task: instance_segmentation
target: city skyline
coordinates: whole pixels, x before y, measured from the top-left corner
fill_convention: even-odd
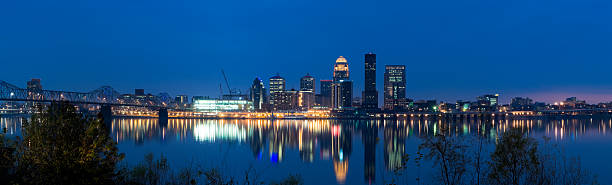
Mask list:
[[[122,92],[128,92],[137,87],[154,93],[167,92],[174,95],[181,94],[218,96],[218,84],[224,84],[220,70],[225,70],[233,87],[238,87],[246,93],[254,78],[268,79],[278,73],[287,79],[287,88],[299,89],[299,78],[308,73],[318,79],[331,79],[330,67],[338,56],[346,57],[351,67],[351,78],[354,82],[354,96],[360,96],[363,89],[363,53],[373,52],[377,54],[377,88],[381,97],[383,65],[406,65],[406,96],[415,99],[435,99],[445,101],[466,100],[487,93],[499,93],[501,103],[509,103],[511,97],[520,96],[550,103],[560,101],[569,96],[576,96],[591,103],[612,100],[612,83],[607,75],[612,57],[608,52],[612,49],[611,23],[612,13],[603,7],[611,7],[610,2],[590,0],[581,3],[519,0],[513,3],[531,6],[507,6],[501,2],[480,2],[476,7],[467,2],[446,1],[438,2],[354,2],[342,1],[321,3],[315,2],[249,2],[247,6],[233,7],[230,2],[215,2],[211,4],[189,1],[182,4],[168,4],[161,2],[126,2],[118,1],[67,3],[38,2],[32,3],[13,1],[0,6],[0,20],[6,23],[1,31],[0,56],[4,69],[24,69],[20,70],[3,70],[2,80],[15,84],[34,78],[42,79],[46,89],[60,89],[72,91],[87,91],[103,85],[110,85]]]

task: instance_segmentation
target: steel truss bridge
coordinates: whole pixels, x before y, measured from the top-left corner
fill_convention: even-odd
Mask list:
[[[97,105],[120,106],[146,107],[153,108],[161,108],[164,106],[152,105],[149,103],[129,102],[125,102],[119,99],[120,94],[111,87],[109,86],[103,86],[90,92],[85,93],[79,92],[58,91],[50,90],[33,90],[20,88],[4,81],[0,81],[0,101],[11,101],[34,102],[56,102],[63,101],[75,104],[88,104]]]

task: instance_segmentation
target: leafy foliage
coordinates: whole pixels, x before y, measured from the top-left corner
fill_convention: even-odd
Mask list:
[[[35,114],[31,117],[31,121],[23,120],[23,139],[17,148],[17,157],[16,176],[20,178],[15,181],[21,184],[112,184],[115,173],[115,166],[124,156],[118,153],[117,145],[109,136],[106,128],[101,119],[87,118],[76,112],[75,107],[67,103],[51,103],[47,110],[40,110],[41,113]]]

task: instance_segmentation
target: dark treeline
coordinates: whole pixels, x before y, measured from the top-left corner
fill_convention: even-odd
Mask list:
[[[156,159],[152,154],[145,155],[142,161],[133,167],[121,162],[125,155],[120,153],[114,140],[110,137],[101,117],[91,118],[77,112],[73,105],[66,103],[53,103],[39,113],[32,115],[31,119],[23,121],[22,132],[22,138],[18,137],[11,139],[5,138],[6,128],[0,135],[0,178],[3,184],[92,184],[149,185],[200,184],[223,185],[280,184],[302,184],[301,176],[290,176],[279,182],[273,182],[265,183],[257,178],[257,173],[253,170],[246,171],[244,176],[236,177],[224,175],[218,168],[203,168],[195,165],[177,170],[173,169],[163,155]]]
[[[408,155],[404,156],[404,162],[402,166],[395,169],[393,177],[388,184],[432,184],[457,185],[575,185],[598,184],[596,176],[580,166],[580,160],[576,157],[567,158],[558,145],[551,143],[548,138],[543,138],[541,144],[534,138],[530,137],[519,128],[510,128],[495,140],[490,140],[480,133],[474,137],[456,136],[449,132],[448,124],[440,124],[440,131],[432,136],[423,136],[423,141],[413,159],[416,167],[421,168],[423,159],[433,161],[434,174],[431,182],[421,182],[421,176],[414,179],[402,179],[403,174],[410,165],[411,160]]]

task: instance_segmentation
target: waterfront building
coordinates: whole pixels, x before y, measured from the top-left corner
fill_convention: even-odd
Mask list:
[[[362,108],[370,110],[374,109],[378,109],[378,93],[376,89],[376,54],[371,53],[365,54],[365,59],[364,66],[365,70],[364,90],[362,94],[363,99],[361,103]]]
[[[300,91],[304,91],[315,92],[315,78],[307,74],[307,75],[301,78],[300,81]]]
[[[349,78],[349,69],[347,60],[343,56],[339,56],[341,57],[337,58],[336,62],[334,66],[333,79],[334,82],[337,82],[341,80],[348,80]]]
[[[255,78],[252,85],[251,84],[250,93],[250,99],[253,103],[253,109],[256,111],[260,111],[265,110],[266,104],[266,92],[265,87],[263,82],[259,77]]]
[[[286,83],[285,79],[281,77],[277,74],[277,75],[272,77],[269,79],[270,97],[270,102],[269,102],[272,109],[273,110],[282,110],[284,109],[279,106],[282,106],[287,103],[287,97],[282,97],[284,96],[282,92],[286,91],[285,90]]]
[[[352,107],[352,86],[353,82],[349,80],[341,80],[332,84],[332,108],[337,109],[341,109],[348,108]]]
[[[456,105],[456,107],[455,105],[457,111],[461,112],[465,112],[470,111],[471,103],[470,101],[457,100]]]
[[[196,99],[193,103],[193,110],[200,112],[249,112],[253,110],[253,102],[246,100],[226,100],[218,99],[204,98],[202,99]]]
[[[498,104],[499,100],[499,94],[489,94],[485,95],[477,97],[477,103],[475,109],[475,110],[480,111],[496,111],[497,109]]]
[[[389,110],[393,110],[404,109],[403,105],[399,103],[403,101],[406,97],[405,89],[406,87],[406,82],[405,65],[385,65],[384,82],[384,109]]]
[[[418,112],[437,112],[439,111],[438,106],[438,101],[434,100],[417,100],[412,103],[414,106],[414,110]]]

